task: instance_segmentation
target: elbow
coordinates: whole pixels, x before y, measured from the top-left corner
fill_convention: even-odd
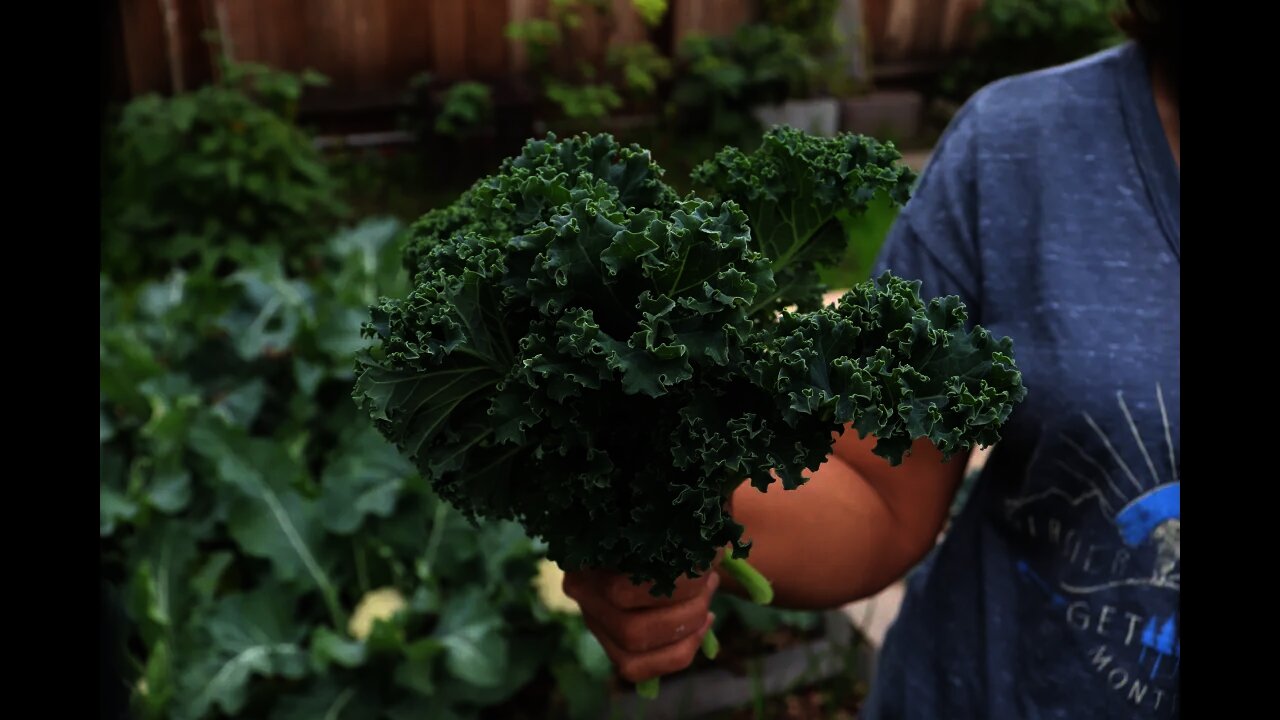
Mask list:
[[[942,523],[935,525],[927,523],[906,524],[898,522],[895,529],[885,544],[885,550],[881,555],[881,561],[873,571],[867,574],[865,584],[859,589],[858,596],[851,599],[857,601],[879,593],[903,578],[916,566],[925,559],[936,546],[941,535]]]
[[[901,559],[899,576],[904,575],[926,558],[929,553],[937,546],[942,534],[942,527],[936,527],[905,533],[902,542],[900,552]]]

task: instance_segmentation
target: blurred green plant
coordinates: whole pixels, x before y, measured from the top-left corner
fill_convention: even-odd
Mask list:
[[[672,71],[672,62],[650,43],[634,43],[619,45],[611,45],[608,51],[607,64],[620,78],[620,84],[623,92],[635,97],[647,98],[655,96],[658,91],[659,83],[670,78]]]
[[[660,24],[665,16],[669,8],[669,0],[631,0],[631,5],[646,24],[652,27]]]
[[[491,89],[485,84],[472,81],[464,81],[452,85],[443,95],[440,109],[435,121],[435,131],[442,135],[456,137],[473,132],[492,121],[493,115],[493,99]]]
[[[576,120],[598,120],[605,117],[612,111],[622,106],[623,101],[613,87],[607,84],[585,84],[577,85],[562,82],[556,79],[550,79],[545,89],[547,98],[557,104],[565,117]]]
[[[945,97],[958,104],[990,82],[1006,77],[1073,61],[1123,41],[1123,36],[1113,21],[1114,13],[1122,7],[1120,0],[987,0],[973,17],[977,40],[973,49],[957,59],[939,79],[939,91]]]
[[[756,106],[778,104],[790,98],[807,97],[819,87],[822,66],[806,46],[804,36],[781,27],[767,24],[743,25],[730,36],[694,36],[684,40],[679,53],[680,71],[671,96],[670,112],[679,131],[704,133],[722,142],[740,143],[745,135],[759,131],[759,125],[751,113]]]
[[[656,95],[659,83],[671,76],[671,62],[651,43],[646,41],[610,46],[602,58],[588,58],[570,51],[569,46],[586,27],[588,14],[600,20],[606,35],[617,19],[613,14],[613,4],[604,0],[552,0],[546,17],[538,17],[509,23],[504,31],[507,37],[523,44],[528,56],[531,77],[555,110],[564,118],[591,123],[601,121],[626,105],[628,101],[642,102]],[[647,25],[654,26],[660,23],[668,8],[668,0],[634,0],[633,7]],[[601,29],[593,25],[593,32]]]
[[[757,0],[762,21],[799,34],[815,44],[815,51],[828,51],[836,40],[834,22],[835,14],[840,4],[840,0]]]
[[[284,247],[290,263],[307,263],[316,243],[330,233],[346,210],[338,198],[339,188],[309,136],[295,122],[298,102],[306,88],[324,85],[323,77],[310,72],[297,75],[275,71],[260,65],[222,63],[219,82],[169,98],[149,94],[129,102],[107,132],[103,161],[102,268],[115,278],[136,278],[176,267],[194,269],[197,262],[217,263],[246,255],[253,246],[268,244]]]
[[[739,623],[743,629],[756,636],[770,633],[785,627],[805,633],[816,632],[822,626],[823,613],[819,611],[788,610],[755,603],[736,596],[725,594],[717,594],[713,600],[711,611],[716,614],[716,627],[731,623]],[[726,637],[732,637],[732,633],[720,633]]]
[[[277,720],[439,718],[465,720],[510,702],[517,692],[536,717],[588,717],[602,709],[611,671],[602,650],[577,617],[550,606],[533,587],[544,549],[511,523],[472,525],[436,498],[416,474],[359,414],[348,396],[361,319],[376,295],[406,285],[399,261],[404,228],[394,220],[370,220],[323,244],[323,270],[307,280],[287,273],[281,248],[261,247],[229,276],[180,271],[158,280],[121,284],[103,275],[100,285],[100,530],[104,576],[124,603],[130,623],[127,647],[133,703],[137,718],[187,720],[242,718]]]

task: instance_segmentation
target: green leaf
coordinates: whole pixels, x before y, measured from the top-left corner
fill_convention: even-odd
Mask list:
[[[113,534],[119,523],[132,521],[137,512],[137,505],[119,492],[108,487],[100,485],[100,537],[107,537]]]
[[[736,201],[751,219],[753,246],[770,259],[778,287],[777,296],[756,304],[755,311],[771,315],[791,304],[804,311],[818,308],[824,288],[818,281],[817,268],[839,264],[850,243],[844,227],[865,213],[878,194],[901,206],[907,201],[916,173],[900,162],[901,154],[890,144],[882,144],[871,138],[846,133],[830,139],[813,136],[792,128],[778,127],[766,133],[759,149],[750,154],[728,147],[695,169],[691,177],[696,186],[709,189],[723,199]]]
[[[579,665],[589,676],[598,680],[606,678],[612,670],[613,666],[598,639],[584,628],[579,628],[575,634],[574,655]]]
[[[321,543],[323,532],[316,503],[303,497],[290,486],[303,471],[286,448],[271,440],[245,437],[240,431],[213,419],[196,425],[190,437],[192,448],[214,466],[218,479],[229,488],[227,531],[247,555],[270,560],[280,580],[290,581],[305,578],[321,592],[328,605],[332,623],[342,625],[342,613],[337,604],[337,593],[322,564]]]
[[[357,400],[386,431],[395,433],[389,438],[412,459],[417,460],[425,447],[443,429],[443,420],[466,399],[498,382],[489,364],[479,357],[459,354],[456,360],[449,358],[449,364],[425,372],[414,369],[402,370],[365,361],[356,383]]]
[[[383,653],[403,650],[406,642],[405,617],[403,613],[399,613],[389,620],[381,619],[375,621],[365,642],[370,653]]]
[[[294,357],[294,376],[297,382],[299,392],[303,395],[309,397],[314,395],[320,383],[324,379],[325,369],[321,366],[299,357]]]
[[[421,585],[414,592],[409,602],[410,609],[415,613],[424,614],[435,614],[438,610],[440,606],[440,594],[428,585]],[[426,574],[430,578],[430,567]]]
[[[349,358],[354,356],[357,352],[366,348],[370,344],[361,335],[360,328],[367,315],[363,308],[345,306],[339,303],[322,302],[318,307],[318,325],[316,331],[316,341],[322,351],[335,358]]]
[[[342,637],[326,627],[318,627],[312,635],[311,648],[312,663],[318,672],[325,672],[331,663],[347,669],[363,666],[367,656],[366,646],[362,642]]]
[[[191,579],[191,588],[201,600],[206,601],[212,600],[217,593],[225,573],[234,561],[234,555],[227,551],[217,551],[209,555],[199,570]]]
[[[391,515],[405,483],[414,473],[413,466],[367,424],[362,423],[348,432],[327,463],[321,481],[323,493],[319,509],[323,524],[331,532],[344,535],[354,533],[368,516],[387,517]]]
[[[493,113],[492,92],[488,86],[481,83],[467,81],[454,84],[445,93],[440,111],[436,118],[435,131],[444,135],[458,136],[474,130],[489,122]]]
[[[501,683],[507,667],[507,643],[500,630],[501,620],[476,588],[468,588],[460,595],[450,599],[445,608],[434,635],[444,649],[446,667],[456,678],[480,687],[495,687]]]
[[[508,641],[505,665],[500,682],[494,685],[479,685],[459,679],[446,683],[441,683],[439,694],[456,706],[468,707],[497,705],[501,706],[534,681],[540,670],[547,665],[554,654],[555,640],[547,635],[522,632],[517,635],[514,628],[508,628],[506,632],[515,636]]]
[[[498,685],[502,680],[506,664],[507,643],[495,625],[469,625],[442,637],[441,641],[445,648],[447,666],[452,674],[477,686],[489,687]]]
[[[432,658],[414,658],[405,660],[397,665],[393,674],[393,681],[399,686],[425,697],[432,697],[438,695],[438,689],[433,675],[435,671],[436,664]]]
[[[424,638],[406,645],[404,649],[405,661],[398,664],[393,678],[397,684],[425,697],[438,697],[438,691],[434,676],[438,664],[436,660],[444,651],[444,646],[437,638]]]
[[[303,636],[302,628],[293,621],[292,597],[277,586],[265,586],[255,591],[230,596],[219,602],[207,618],[203,628],[207,634],[208,644],[200,661],[189,668],[184,677],[183,697],[186,714],[192,717],[202,717],[215,708],[233,717],[244,708],[252,679],[257,676],[297,680],[306,676],[308,669],[307,655],[300,643]]]
[[[152,476],[147,486],[147,499],[150,505],[164,513],[171,514],[180,512],[185,509],[191,500],[192,494],[191,474],[185,470],[166,469],[162,471],[158,470]]]
[[[648,25],[652,27],[657,26],[667,12],[669,0],[631,0],[631,4],[635,10]]]
[[[773,392],[791,426],[806,432],[810,422],[850,424],[861,434],[877,437],[874,452],[896,466],[916,438],[927,438],[946,458],[976,446],[990,446],[999,439],[999,428],[1027,393],[1012,359],[1012,341],[1007,338],[997,339],[980,326],[969,330],[965,310],[956,296],[924,302],[919,295],[919,282],[909,282],[885,273],[874,282],[861,284],[841,298],[835,306],[811,313],[783,316],[773,339],[761,346],[749,372],[755,382]],[[803,482],[801,470],[817,468],[822,456],[786,456],[783,450],[792,439],[783,434],[770,466],[788,486]]]
[[[563,661],[552,665],[551,669],[557,688],[567,702],[568,717],[574,720],[583,720],[600,717],[605,708],[608,697],[607,684],[579,666]]]
[[[197,558],[197,544],[199,537],[207,528],[207,523],[188,522],[184,523],[156,523],[139,532],[133,552],[128,609],[143,642],[149,646],[164,638],[170,638],[189,621],[193,606],[190,589],[185,580],[190,576]]]
[[[379,699],[362,690],[359,685],[336,684],[330,679],[326,678],[315,681],[305,691],[283,696],[276,703],[269,720],[378,720]]]
[[[415,696],[403,700],[386,710],[386,720],[422,720],[429,717],[433,720],[465,720],[465,716],[461,715],[455,710],[446,706],[438,700],[419,696]]]
[[[322,534],[316,507],[293,492],[278,493],[264,486],[257,496],[237,498],[229,507],[228,531],[242,551],[251,556],[270,560],[282,580],[290,581],[309,575],[318,582],[325,575],[317,559],[317,547]]]
[[[100,444],[105,443],[115,436],[115,428],[114,424],[108,416],[105,408],[100,410]]]
[[[177,690],[173,673],[173,658],[167,641],[162,639],[155,642],[148,650],[142,676],[146,692],[135,692],[135,698],[139,699],[145,717],[162,717],[169,706]]]
[[[289,351],[302,328],[314,322],[314,295],[310,287],[301,281],[286,279],[278,266],[266,266],[252,271],[242,270],[232,277],[231,282],[239,286],[242,293],[235,306],[222,317],[219,324],[233,339],[236,348],[241,357],[247,360],[254,360],[264,355]]]
[[[404,651],[405,657],[413,661],[423,661],[430,660],[438,656],[444,650],[444,646],[439,639],[432,637],[427,637],[415,641],[405,646]]]
[[[264,402],[267,390],[266,382],[259,378],[255,378],[225,394],[212,405],[213,412],[230,424],[238,427],[248,429],[258,415]]]
[[[200,390],[189,378],[178,374],[168,374],[139,383],[138,389],[148,402],[151,410],[150,416],[140,433],[152,442],[152,452],[158,456],[169,456],[179,452],[188,431],[203,406]]]

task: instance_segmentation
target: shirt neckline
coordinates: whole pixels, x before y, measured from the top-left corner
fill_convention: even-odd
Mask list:
[[[1150,199],[1155,209],[1158,222],[1175,257],[1180,260],[1180,170],[1169,146],[1159,114],[1151,81],[1147,59],[1135,43],[1129,42],[1119,50],[1119,92],[1128,133],[1138,166]]]

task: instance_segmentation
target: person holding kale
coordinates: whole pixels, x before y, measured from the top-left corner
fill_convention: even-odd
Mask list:
[[[872,455],[875,438],[844,432],[826,463],[802,487],[785,492],[776,482],[763,494],[746,482],[734,493],[732,513],[752,544],[750,562],[771,581],[778,606],[829,609],[876,593],[915,568],[899,618],[888,634],[862,718],[888,718],[1173,717],[1179,716],[1179,439],[1180,161],[1178,43],[1181,9],[1178,0],[1130,0],[1122,24],[1131,42],[1065,66],[998,81],[973,96],[954,119],[881,252],[880,269],[920,281],[927,296],[959,295],[973,322],[1016,340],[1028,400],[1013,413],[965,505],[938,543],[967,463],[960,455],[946,462],[926,439],[895,467]],[[670,597],[657,596],[622,574],[575,570],[564,584],[623,676],[636,683],[687,667],[709,625],[707,610],[712,593],[735,585],[730,574],[680,579]]]

